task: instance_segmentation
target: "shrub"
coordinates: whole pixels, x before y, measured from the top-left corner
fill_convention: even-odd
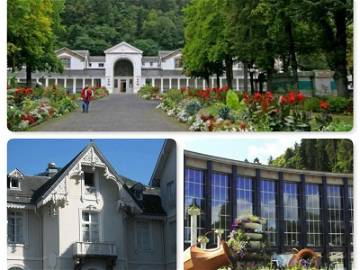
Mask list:
[[[192,115],[191,116],[196,114],[201,108],[202,107],[199,101],[196,100],[192,100],[188,102],[185,107],[185,110],[188,115]]]
[[[306,99],[305,98],[304,105],[304,109],[305,111],[318,112],[320,111],[320,99],[317,97],[311,97]]]
[[[348,110],[352,102],[351,101],[351,100],[344,97],[340,97],[332,96],[328,98],[329,108],[330,112],[333,113],[343,113]]]
[[[182,100],[184,96],[180,90],[175,89],[171,89],[164,94],[164,99],[168,99],[176,103],[178,103]]]
[[[225,120],[230,120],[230,108],[226,106],[223,107],[219,110],[218,115],[219,117]]]
[[[239,97],[237,93],[232,90],[229,90],[226,95],[226,104],[231,110],[235,110],[239,109],[240,105],[239,101]]]
[[[145,85],[138,91],[138,95],[143,98],[147,100],[148,100],[156,96],[159,92],[159,88],[155,87],[153,87],[150,85]]]

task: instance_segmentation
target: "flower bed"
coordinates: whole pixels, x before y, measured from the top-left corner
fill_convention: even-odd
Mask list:
[[[263,93],[256,92],[254,95],[236,92],[225,87],[212,89],[196,90],[187,89],[177,90],[170,90],[162,95],[161,102],[157,108],[163,110],[168,116],[177,118],[181,122],[188,123],[190,131],[323,131],[327,130],[342,131],[351,130],[352,124],[333,119],[334,113],[338,113],[352,115],[352,100],[337,97],[319,98],[314,98],[306,97],[300,92],[290,92],[285,95],[273,95],[270,91]]]

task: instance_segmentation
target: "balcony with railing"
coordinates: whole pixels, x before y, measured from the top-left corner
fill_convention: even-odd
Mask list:
[[[115,243],[107,242],[77,242],[73,244],[73,256],[76,257],[117,257],[116,245]]]

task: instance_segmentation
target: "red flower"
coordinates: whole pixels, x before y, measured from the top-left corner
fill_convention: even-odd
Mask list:
[[[329,108],[329,103],[325,100],[321,100],[320,103],[320,109],[324,110],[328,110]]]
[[[297,95],[297,100],[300,104],[305,98],[305,96],[301,93],[303,92],[299,92]]]
[[[257,103],[258,102],[261,100],[261,94],[258,92],[257,91],[254,95],[254,99]]]
[[[286,105],[288,102],[288,98],[285,96],[280,96],[279,101],[281,105]]]
[[[240,127],[239,125],[240,129],[241,130],[245,131],[247,126],[246,123],[242,122],[240,122]]]
[[[289,92],[288,97],[288,101],[291,105],[295,103],[296,99],[295,94],[294,92]]]
[[[272,92],[268,91],[265,93],[265,95],[266,99],[271,102],[273,100],[273,96]]]

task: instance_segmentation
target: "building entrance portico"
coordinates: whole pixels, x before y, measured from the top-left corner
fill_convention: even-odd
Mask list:
[[[105,51],[105,57],[106,61],[105,70],[105,74],[107,83],[107,87],[111,93],[137,93],[141,86],[141,81],[142,51],[136,48],[125,42],[123,42]]]
[[[112,93],[133,93],[133,77],[114,77],[114,92]]]

